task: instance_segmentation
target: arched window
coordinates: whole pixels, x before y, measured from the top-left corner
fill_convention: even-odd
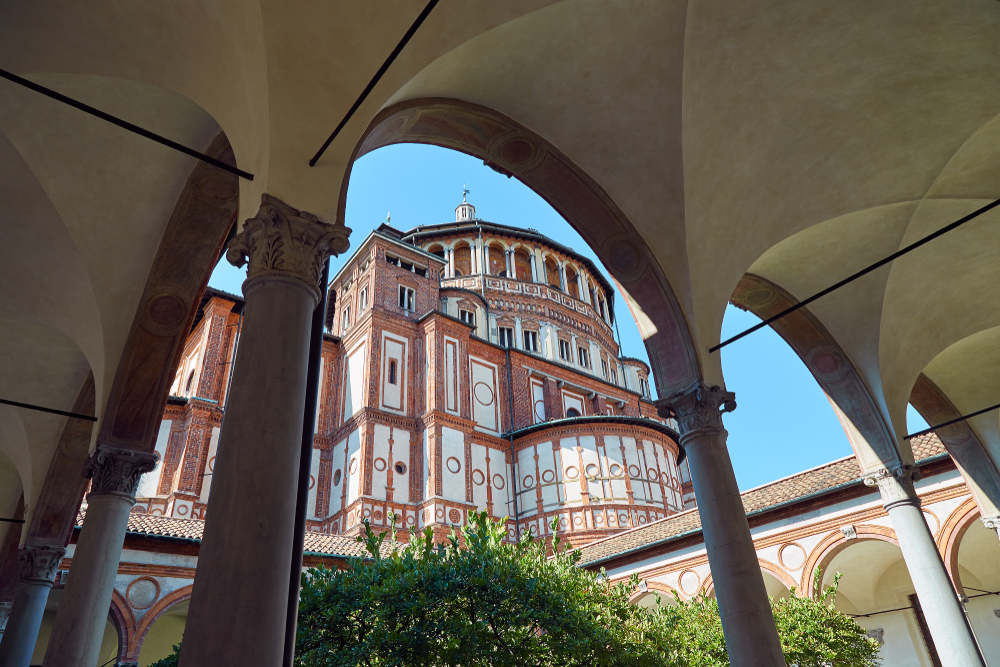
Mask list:
[[[552,258],[546,258],[544,263],[545,277],[545,282],[552,287],[561,291],[561,287],[558,268],[555,262]]]
[[[575,408],[569,408],[566,412],[566,417],[571,418],[580,417],[581,415],[580,411]]]
[[[490,245],[488,248],[488,257],[489,261],[488,274],[498,276],[506,274],[506,264],[504,251],[499,245]]]
[[[436,244],[430,247],[426,250],[431,254],[432,254],[443,259],[445,258],[445,251],[443,247]]]
[[[516,279],[522,281],[531,281],[531,266],[530,255],[522,248],[518,248],[514,254],[514,271]]]
[[[455,274],[458,276],[467,275],[471,275],[471,247],[467,244],[463,244],[456,247],[454,251]]]
[[[192,370],[189,375],[186,383],[185,390],[186,394],[190,394],[191,392],[195,377],[195,370]]]
[[[580,299],[581,297],[579,292],[578,275],[576,270],[571,266],[567,265],[565,269],[566,273],[567,293],[575,299]]]

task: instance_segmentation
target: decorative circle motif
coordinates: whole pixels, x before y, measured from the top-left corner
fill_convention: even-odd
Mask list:
[[[172,294],[165,294],[152,299],[147,306],[147,312],[151,321],[157,325],[164,328],[172,328],[182,323],[187,315],[187,307],[183,300],[177,296]]]
[[[791,571],[795,571],[801,569],[805,563],[806,555],[803,547],[796,543],[787,543],[780,548],[778,554],[779,562],[786,568]]]
[[[574,466],[570,466],[565,469],[565,475],[567,479],[575,479],[578,477],[579,473],[578,469]]]
[[[369,518],[371,515],[371,510],[367,508],[365,509],[364,509],[362,514],[364,518]]]
[[[474,385],[473,392],[477,402],[483,405],[491,405],[494,400],[494,393],[492,388],[483,382],[479,382]]]
[[[383,518],[383,515],[381,511],[376,511],[374,514],[374,519],[377,521],[381,522]]]
[[[636,269],[639,263],[639,256],[635,247],[630,243],[622,241],[615,245],[611,252],[611,261],[615,268],[624,273],[630,273]]]
[[[424,510],[423,515],[423,520],[426,522],[430,521],[432,517],[432,509],[428,508]]]
[[[600,514],[596,514],[594,518],[596,524],[603,524],[604,520],[603,515]]]
[[[461,519],[461,513],[456,509],[451,509],[449,512],[449,519],[451,523],[456,524],[460,523]]]
[[[130,513],[142,514],[146,513],[146,508],[140,505],[136,505],[131,508]]]
[[[209,472],[214,472],[214,467],[216,459],[215,455],[209,459],[208,466]]]
[[[199,179],[197,184],[198,188],[205,197],[221,201],[235,201],[239,194],[238,182],[235,177],[218,174],[208,174]]]
[[[440,507],[436,509],[436,516],[439,518],[443,518],[445,512],[444,508]]]
[[[374,468],[378,471],[383,471],[386,469],[387,465],[386,461],[381,458],[376,458],[373,463]]]
[[[619,525],[627,525],[629,520],[627,514],[624,513],[619,515],[618,519],[619,521]]]
[[[648,479],[652,481],[657,479],[658,475],[658,474],[657,470],[653,468],[648,468],[647,473]]]
[[[823,374],[828,374],[836,372],[839,368],[841,363],[837,356],[830,352],[823,352],[816,355],[813,359],[813,365],[816,370]]]
[[[691,570],[687,570],[682,572],[679,578],[679,585],[682,591],[689,596],[694,594],[698,590],[701,580],[698,574]]]
[[[402,462],[396,462],[393,468],[396,474],[405,475],[407,471],[407,466]]]
[[[139,610],[146,609],[152,606],[159,597],[160,593],[160,587],[158,582],[153,578],[144,576],[133,580],[128,586],[126,590],[126,597],[133,608]]]
[[[534,404],[534,412],[536,419],[540,421],[544,421],[544,401],[536,401]]]
[[[640,477],[640,470],[638,466],[633,464],[629,466],[628,470],[630,475],[634,478]]]
[[[531,488],[534,483],[534,479],[532,475],[528,475],[523,478],[522,484],[524,488]]]
[[[541,477],[543,482],[549,483],[553,481],[555,477],[555,473],[551,470],[547,470],[542,473]]]
[[[448,470],[452,473],[458,473],[461,469],[461,462],[455,457],[449,457],[446,461],[446,466]]]
[[[333,481],[334,486],[338,486],[340,484],[342,473],[341,475],[341,470],[338,469],[334,474]]]
[[[645,524],[647,520],[646,519],[645,515],[640,515],[638,520],[639,524]]]
[[[477,469],[472,472],[472,481],[477,485],[483,485],[485,482],[485,477],[484,473],[480,470]]]
[[[358,465],[358,460],[356,457],[351,459],[349,469],[349,473],[353,475],[357,471]]]
[[[189,511],[189,507],[186,505],[177,505],[176,510],[177,514],[181,516],[186,516]]]
[[[623,470],[621,466],[617,464],[612,464],[610,467],[610,474],[616,477],[622,475]]]
[[[573,524],[578,526],[582,525],[583,521],[582,517],[578,516],[577,516],[573,518]]]
[[[315,484],[315,477],[312,475],[310,475],[309,483],[309,487],[308,487],[310,490],[314,488]]]
[[[406,524],[409,525],[413,525],[415,522],[415,518],[411,515],[406,517]]]
[[[586,474],[591,477],[596,477],[599,473],[599,469],[597,465],[592,463],[586,466]]]
[[[162,510],[158,508],[157,508],[150,510],[150,512],[149,512],[151,515],[160,516],[162,515]]]
[[[743,300],[746,305],[753,307],[761,306],[765,304],[774,297],[775,293],[770,288],[758,288],[749,293]]]
[[[502,475],[496,473],[493,477],[493,485],[496,489],[501,490],[505,487],[505,481]]]
[[[559,522],[559,526],[562,528],[566,528],[568,524],[567,519],[565,518],[560,518]]]
[[[661,480],[665,485],[669,485],[670,484],[670,480],[669,476],[666,472],[662,472],[664,473],[661,473]]]
[[[506,162],[511,165],[519,165],[529,160],[534,152],[531,144],[525,140],[518,138],[509,141],[502,145],[499,152],[500,157]]]

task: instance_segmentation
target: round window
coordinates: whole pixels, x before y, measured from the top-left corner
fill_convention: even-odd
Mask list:
[[[335,473],[333,478],[333,482],[334,486],[338,486],[341,480],[342,472],[338,469]]]
[[[575,408],[569,408],[566,412],[566,418],[576,418],[582,416],[579,410]]]
[[[402,462],[395,462],[394,469],[395,473],[402,475],[406,474],[407,470],[406,465]]]

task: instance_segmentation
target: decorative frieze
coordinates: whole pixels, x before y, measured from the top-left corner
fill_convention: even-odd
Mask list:
[[[134,503],[136,490],[142,475],[153,470],[159,458],[157,454],[115,449],[100,445],[97,450],[86,463],[83,471],[84,476],[92,480],[91,489],[88,497],[102,495],[115,495],[124,497]]]
[[[267,193],[262,195],[261,206],[256,216],[247,220],[242,230],[229,245],[226,256],[228,261],[238,268],[248,263],[248,280],[266,276],[284,276],[301,280],[314,289],[318,301],[321,288],[320,284],[322,267],[329,255],[344,252],[349,246],[348,238],[351,230],[345,226],[323,223],[315,215],[295,209]]]
[[[913,484],[921,477],[918,467],[911,465],[899,465],[892,468],[881,468],[862,476],[865,486],[873,487],[877,486],[883,500],[883,506],[887,509],[903,504],[908,504],[920,507],[920,501],[915,492]]]
[[[19,572],[18,581],[51,586],[54,584],[59,565],[66,552],[65,548],[46,546],[26,546],[19,549],[18,556]]]

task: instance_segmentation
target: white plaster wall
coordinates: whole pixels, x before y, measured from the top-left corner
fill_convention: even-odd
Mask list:
[[[444,361],[445,375],[444,379],[445,391],[445,411],[451,414],[459,415],[460,409],[459,403],[458,372],[458,357],[459,343],[457,339],[446,337],[444,339]]]
[[[658,504],[662,504],[663,500],[660,482],[660,474],[661,470],[658,465],[655,444],[648,440],[643,440],[643,450],[646,467],[643,471],[648,484],[649,496],[653,503]]]
[[[465,502],[466,498],[465,477],[465,451],[464,434],[460,431],[446,427],[442,427],[442,487],[443,497],[447,499]],[[449,467],[449,459],[458,460],[457,471]]]
[[[599,378],[603,378],[603,370],[601,362],[601,347],[595,342],[591,341],[589,344],[590,364],[591,363],[590,373]]]
[[[597,453],[596,440],[595,436],[579,436],[578,440],[580,445],[584,468],[587,480],[587,487],[592,501],[605,498],[605,489],[603,483],[600,478],[603,477],[605,471],[602,468],[600,459]]]
[[[612,497],[619,501],[623,502],[627,501],[627,487],[625,479],[626,469],[621,453],[620,438],[613,436],[605,436],[604,440],[605,442],[604,452],[606,463],[608,467],[608,473],[612,478],[610,482],[611,493]]]
[[[563,404],[563,414],[567,415],[569,409],[574,408],[579,411],[580,415],[586,415],[587,413],[584,406],[584,401],[582,396],[569,392],[563,391],[561,392]]]
[[[510,473],[505,454],[497,450],[490,449],[486,452],[489,460],[490,483],[493,487],[492,491],[494,516],[498,517],[513,516],[513,506],[511,494]]]
[[[625,460],[627,473],[631,479],[631,483],[635,504],[646,504],[649,497],[648,488],[648,484],[644,478],[643,472],[645,469],[644,461],[641,457],[641,451],[637,448],[635,439],[627,437],[622,438],[625,448]]]
[[[487,464],[488,454],[486,446],[478,444],[471,444],[472,480],[473,501],[479,511],[486,510],[488,498],[487,492],[489,481],[487,474],[488,469]]]
[[[213,427],[210,439],[209,448],[205,466],[203,471],[204,475],[199,500],[202,503],[207,503],[210,496],[210,491],[214,477],[214,473],[217,449],[220,433],[220,427]]]
[[[575,438],[561,438],[560,443],[560,454],[565,482],[563,489],[565,494],[566,503],[571,505],[582,503],[582,496],[580,482],[580,475],[586,474],[580,469],[579,458],[576,449],[577,442]],[[570,468],[576,470],[576,475],[570,475]]]
[[[317,500],[319,485],[318,487],[320,473],[321,455],[322,450],[317,448],[313,448],[310,462],[310,474],[307,507],[307,518],[312,519],[317,519]]]
[[[407,339],[383,331],[382,347],[381,397],[380,408],[398,414],[405,414],[406,388],[408,379],[407,366]],[[390,383],[390,365],[394,360],[396,364],[396,384]]]
[[[499,434],[500,425],[499,404],[497,386],[498,370],[496,365],[477,358],[469,357],[470,364],[472,417],[476,424],[476,429],[493,434]]]
[[[559,490],[563,483],[557,452],[553,451],[552,443],[548,441],[539,444],[536,448],[539,457],[538,464],[538,478],[535,483],[540,484],[543,504],[543,511],[550,511],[561,505],[562,495]]]
[[[345,458],[347,446],[347,440],[346,438],[332,448],[330,486],[330,505],[329,512],[331,516],[342,509],[342,491],[344,482],[346,475],[346,469]],[[338,484],[334,485],[334,479],[338,470],[341,474],[341,478]]]
[[[534,380],[531,383],[531,391],[533,407],[533,424],[543,423],[546,419],[544,397],[544,387],[542,383]]]
[[[359,344],[345,359],[343,390],[343,403],[342,420],[346,420],[362,408],[365,400],[364,381],[368,361],[367,350],[367,341]]]
[[[517,463],[518,478],[517,491],[520,517],[530,516],[537,513],[536,491],[535,487],[537,483],[534,457],[536,451],[535,447],[528,447],[517,452]]]
[[[345,481],[347,484],[347,495],[346,502],[349,504],[359,497],[361,489],[362,470],[363,468],[361,459],[360,444],[360,432],[357,429],[348,436],[347,443],[347,470],[345,473]]]
[[[385,488],[388,483],[388,474],[389,448],[390,428],[380,424],[375,424],[372,445],[373,450],[372,487],[372,496],[378,499],[385,500],[386,496]]]
[[[406,471],[402,476],[393,469],[393,497],[395,502],[410,502],[410,475],[420,472],[412,469],[410,461],[410,452],[411,434],[407,431],[393,428],[392,433],[393,444],[392,445],[390,467],[394,466],[396,462],[402,462],[406,467]]]
[[[423,477],[423,486],[424,490],[423,495],[424,500],[434,495],[431,483],[431,453],[430,440],[427,431],[424,429],[422,446],[423,452],[423,467],[422,471]]]
[[[169,440],[169,436],[172,423],[172,420],[162,420],[160,424],[155,443],[155,452],[160,456],[154,469],[141,477],[136,493],[136,498],[149,498],[157,496],[160,479],[163,468],[163,462]]]

